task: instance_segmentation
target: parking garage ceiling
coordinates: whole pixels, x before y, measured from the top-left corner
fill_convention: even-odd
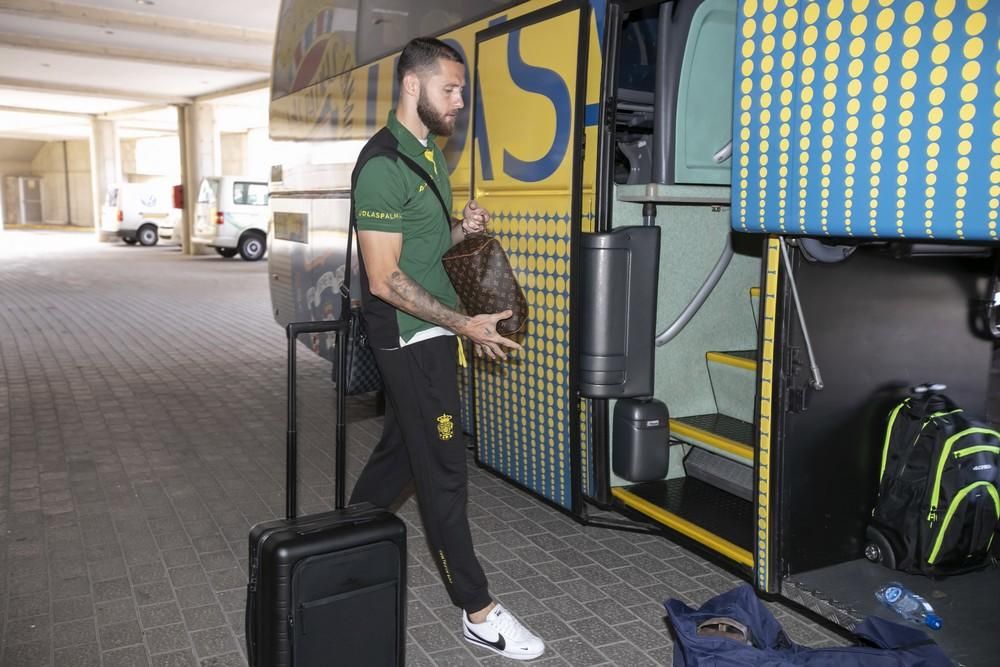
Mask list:
[[[153,136],[176,131],[176,113],[171,106],[203,99],[223,100],[232,108],[245,107],[249,117],[258,117],[264,111],[274,33],[280,0],[92,0],[87,2],[47,0],[0,0],[0,137],[42,140],[88,138],[91,116],[117,119],[120,137]],[[247,119],[246,128],[256,121]]]

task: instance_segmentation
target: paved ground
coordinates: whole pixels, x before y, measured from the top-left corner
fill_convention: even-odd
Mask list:
[[[98,245],[90,234],[10,231],[0,236],[0,627],[0,666],[244,666],[243,619],[247,532],[252,524],[283,512],[284,338],[270,316],[265,264],[181,255],[177,249]],[[660,602],[671,596],[698,603],[737,584],[733,576],[661,538],[586,528],[473,466],[470,459],[474,537],[495,594],[548,642],[548,652],[534,665],[669,665],[672,649]],[[413,500],[400,510],[410,529],[408,665],[514,665],[463,643],[456,609],[449,605],[424,543]],[[332,397],[328,365],[311,355],[301,355],[302,507],[307,512],[332,504],[331,470]],[[370,401],[350,402],[349,476],[353,477],[380,430]],[[775,606],[776,613],[794,640],[813,645],[837,641],[817,626]]]

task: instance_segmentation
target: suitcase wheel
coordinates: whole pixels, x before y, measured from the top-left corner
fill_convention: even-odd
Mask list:
[[[894,553],[890,543],[883,533],[873,526],[869,526],[866,530],[866,537],[867,541],[864,552],[866,558],[873,563],[879,563],[891,569],[895,569],[896,565],[896,561]]]

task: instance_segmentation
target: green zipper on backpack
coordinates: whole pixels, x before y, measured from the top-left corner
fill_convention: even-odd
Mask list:
[[[908,406],[911,400],[907,398],[893,409],[890,415],[885,433],[881,466],[880,481],[884,477],[884,473],[886,465],[888,451],[890,442],[890,438],[895,421],[898,414],[903,408]]]
[[[992,482],[986,481],[981,481],[972,484],[960,490],[951,503],[937,535],[934,546],[928,560],[928,564],[933,565],[940,549],[950,521],[964,497],[977,487],[986,485],[988,493],[992,496],[998,519],[1000,516],[1000,496]],[[992,544],[992,535],[987,546],[987,552]]]
[[[891,436],[895,420],[900,410],[910,405],[910,399],[908,398],[894,408],[890,415],[883,446],[882,462],[881,466],[880,481],[884,476]],[[946,416],[953,414],[961,413],[963,410],[959,408],[954,410],[937,412],[925,417],[915,438],[914,443],[918,440],[924,429],[930,421],[939,417]]]
[[[996,430],[979,427],[971,427],[956,434],[947,439],[939,460],[937,472],[934,483],[929,512],[927,520],[932,521],[936,520],[937,509],[939,500],[941,479],[947,459],[951,453],[951,448],[957,440],[965,436],[980,433],[994,436],[1000,438]],[[1000,456],[1000,447],[990,446],[982,446],[985,451],[992,451]],[[974,449],[978,446],[967,448],[968,450]],[[966,449],[964,449],[959,452],[965,452]]]

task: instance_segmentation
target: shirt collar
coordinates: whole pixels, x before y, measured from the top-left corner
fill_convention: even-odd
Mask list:
[[[428,134],[426,147],[397,119],[395,109],[391,109],[388,116],[387,125],[390,131],[396,138],[399,143],[400,150],[404,153],[413,156],[421,156],[427,148],[432,148],[436,137],[432,132]]]

